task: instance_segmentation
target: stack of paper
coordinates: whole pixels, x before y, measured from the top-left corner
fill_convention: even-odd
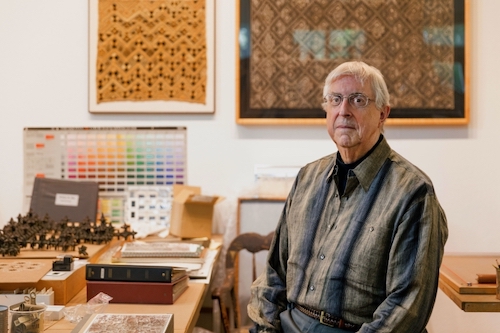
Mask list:
[[[174,262],[185,263],[196,263],[200,264],[204,262],[204,249],[202,245],[193,243],[175,242],[142,242],[136,241],[126,243],[113,255],[112,260],[114,262],[129,263],[139,262],[137,263],[145,262],[152,263],[156,262],[163,263],[167,261],[170,263]]]

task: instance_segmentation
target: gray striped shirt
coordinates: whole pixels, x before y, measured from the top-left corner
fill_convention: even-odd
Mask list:
[[[349,172],[345,193],[340,197],[336,184],[336,153],[310,163],[301,169],[292,188],[279,221],[269,255],[267,269],[254,283],[248,311],[250,317],[256,324],[255,330],[261,332],[280,332],[279,313],[285,309],[288,303],[296,303],[333,314],[353,323],[363,324],[359,332],[425,332],[425,328],[433,307],[438,285],[438,274],[448,233],[446,217],[437,199],[430,179],[420,170],[391,149],[384,138],[372,153],[354,169]]]

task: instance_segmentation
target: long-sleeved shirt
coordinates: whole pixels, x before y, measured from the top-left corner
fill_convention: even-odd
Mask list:
[[[293,303],[327,312],[353,323],[362,325],[359,332],[390,332],[395,333],[424,332],[434,304],[437,291],[439,270],[448,234],[446,218],[435,194],[433,186],[428,176],[390,148],[385,138],[358,166],[349,171],[344,195],[340,196],[336,184],[336,153],[330,155],[304,166],[299,172],[285,204],[268,256],[266,270],[252,285],[248,314],[255,324],[254,332],[281,332],[279,313],[286,309],[288,303]]]

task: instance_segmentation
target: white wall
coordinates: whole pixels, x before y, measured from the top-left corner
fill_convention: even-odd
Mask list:
[[[235,125],[235,1],[218,0],[216,6],[216,113],[211,115],[92,115],[87,111],[88,0],[0,0],[0,145],[1,158],[0,169],[0,225],[21,213],[22,204],[23,162],[22,127],[123,126],[188,126],[188,180],[191,185],[201,185],[205,194],[220,194],[232,200],[253,186],[253,168],[255,164],[288,165],[300,165],[336,150],[322,126],[258,127],[244,127]],[[499,77],[500,25],[497,14],[500,10],[500,0],[471,0],[471,68],[470,73],[471,121],[467,127],[386,127],[386,135],[392,147],[420,167],[433,179],[437,193],[449,219],[450,238],[445,249],[449,252],[500,252],[500,223],[496,223],[500,212],[498,189],[500,185],[500,173],[496,170],[500,143]],[[429,326],[431,332],[495,332],[500,326],[500,316],[493,314],[464,314],[440,292],[434,315]]]

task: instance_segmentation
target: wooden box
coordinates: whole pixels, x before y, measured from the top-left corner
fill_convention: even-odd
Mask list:
[[[54,294],[54,305],[65,305],[79,292],[86,286],[85,271],[85,265],[89,262],[95,262],[99,257],[103,253],[109,248],[108,244],[101,245],[87,244],[89,260],[75,260],[73,263],[74,267],[72,271],[52,271],[52,264],[61,254],[72,254],[76,256],[78,253],[63,253],[56,251],[42,251],[30,250],[26,251],[22,250],[20,255],[16,257],[8,257],[0,259],[0,291],[12,291],[16,289],[22,289],[35,287],[38,290],[53,288]]]
[[[479,275],[496,275],[496,271],[495,266],[498,260],[500,260],[500,255],[492,254],[447,254],[443,257],[443,261],[440,270],[440,279],[448,285],[454,290],[460,294],[496,294],[496,283],[479,283],[478,278]]]

